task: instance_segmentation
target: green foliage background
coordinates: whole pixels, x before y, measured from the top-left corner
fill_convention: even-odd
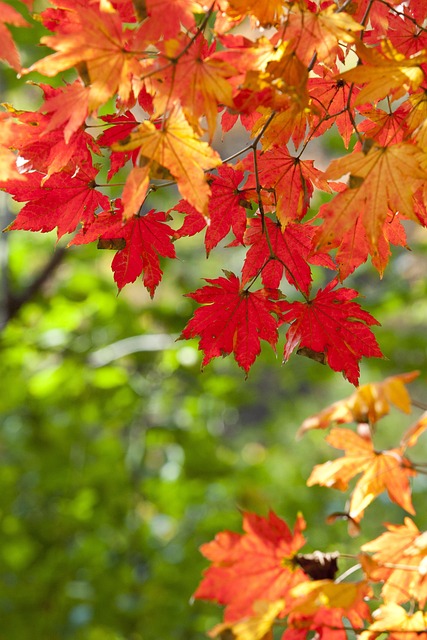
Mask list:
[[[344,509],[345,495],[331,490],[304,487],[312,467],[332,455],[321,434],[313,433],[296,443],[294,435],[302,419],[352,392],[352,387],[339,376],[311,360],[294,357],[286,366],[266,347],[247,380],[231,358],[214,362],[201,374],[198,344],[175,341],[193,310],[193,303],[182,295],[200,286],[199,274],[216,277],[222,268],[240,268],[233,251],[219,250],[206,262],[197,240],[190,240],[178,251],[180,260],[165,265],[165,279],[152,302],[139,281],[118,295],[108,266],[113,254],[90,247],[68,250],[60,265],[37,294],[27,302],[0,333],[0,617],[0,639],[17,640],[196,640],[219,620],[220,612],[209,604],[189,602],[206,564],[197,548],[225,528],[240,530],[241,509],[266,514],[271,507],[292,525],[298,510],[303,512],[308,522],[308,550],[352,550],[345,523],[324,525],[326,514]],[[412,253],[399,250],[382,282],[369,265],[349,283],[365,293],[364,305],[383,323],[376,334],[388,360],[363,363],[361,383],[417,368],[424,372],[421,381],[412,385],[413,396],[424,401],[427,351],[426,253],[424,236],[411,230]],[[8,297],[22,293],[55,250],[55,238],[19,233],[3,235],[0,246],[3,274],[0,294],[3,309],[7,308]],[[382,521],[402,522],[403,513],[382,497],[368,512],[359,544],[379,533]],[[380,429],[380,438],[393,445],[410,420],[395,414]],[[22,91],[12,73],[1,68],[3,101],[12,101]],[[422,505],[425,483],[422,477],[414,485],[418,527],[427,527]],[[25,58],[35,54],[29,30],[15,30]],[[173,196],[162,192],[153,206],[168,209]],[[3,198],[1,205],[5,227],[13,204]],[[337,140],[331,135],[325,142],[325,152],[336,153]],[[35,102],[38,91],[32,87],[23,102]],[[417,461],[427,453],[420,447]]]

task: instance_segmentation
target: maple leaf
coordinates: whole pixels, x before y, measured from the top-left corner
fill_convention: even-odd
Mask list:
[[[369,607],[365,601],[368,596],[373,594],[367,582],[363,581],[356,583],[336,583],[331,580],[324,579],[299,584],[292,588],[291,593],[293,600],[288,620],[288,627],[281,640],[292,640],[295,636],[295,632],[304,629],[306,634],[310,630],[317,631],[316,636],[320,639],[325,637],[329,640],[345,640],[347,636],[347,631],[344,627],[343,617],[347,620],[356,628],[360,627],[366,619],[370,618]]]
[[[249,227],[245,233],[244,244],[251,247],[246,256],[242,272],[242,280],[245,285],[260,272],[264,286],[278,288],[284,272],[289,283],[304,293],[309,294],[312,279],[310,267],[308,261],[312,248],[312,244],[315,228],[310,225],[294,224],[290,223],[283,228],[279,223],[275,223],[267,217],[265,221],[265,232],[260,218],[254,218],[249,221]],[[331,261],[327,266],[335,267]]]
[[[354,422],[359,423],[368,423],[372,426],[380,419],[389,413],[392,404],[403,412],[409,414],[411,410],[411,400],[405,385],[413,381],[420,374],[419,370],[388,377],[379,382],[369,383],[361,386],[347,398],[334,403],[313,416],[305,419],[297,433],[298,437],[303,435],[306,431],[314,429],[324,429],[333,423],[341,424]]]
[[[287,341],[284,352],[284,360],[288,359],[295,348],[307,348],[313,351],[324,355],[330,367],[336,371],[341,371],[356,386],[359,378],[359,371],[358,362],[362,356],[371,357],[383,357],[379,347],[368,325],[380,324],[369,313],[361,309],[359,305],[352,301],[358,294],[355,290],[344,288],[333,291],[337,283],[336,279],[328,284],[323,290],[319,290],[314,299],[310,300],[305,303],[281,301],[281,307],[284,312],[283,321],[292,323],[287,333]]]
[[[248,513],[244,513],[243,524],[244,534],[240,535],[230,532],[221,532],[212,542],[202,545],[201,550],[202,554],[212,561],[212,565],[205,571],[203,579],[194,595],[195,598],[213,600],[226,606],[224,618],[226,622],[234,622],[256,614],[256,602],[261,600],[272,603],[281,599],[285,600],[282,615],[289,602],[287,598],[292,587],[308,579],[303,571],[294,564],[293,558],[305,542],[302,532],[305,528],[305,522],[302,516],[298,515],[293,534],[284,521],[271,511],[267,518]]]
[[[286,27],[286,38],[295,39],[295,55],[305,64],[309,65],[314,53],[318,60],[330,64],[336,57],[340,41],[347,43],[355,43],[358,32],[363,31],[363,26],[355,21],[349,14],[342,11],[337,12],[335,4],[320,10],[314,3],[307,3],[309,9],[305,9],[300,5],[294,5]]]
[[[185,219],[182,225],[174,232],[174,236],[176,239],[187,236],[192,236],[203,230],[207,224],[207,218],[200,213],[196,208],[191,205],[185,200],[181,200],[170,210],[185,214]]]
[[[330,69],[316,64],[315,71],[320,77],[309,77],[308,82],[308,89],[311,101],[316,109],[313,114],[312,131],[313,138],[324,134],[335,123],[347,149],[349,145],[351,136],[354,130],[354,125],[349,113],[348,106],[349,103],[359,91],[354,86],[351,92],[348,84],[341,79],[337,79],[335,75],[332,75]]]
[[[141,67],[134,54],[128,52],[132,45],[132,31],[124,29],[118,14],[98,11],[94,6],[81,6],[77,5],[73,8],[75,24],[69,33],[61,33],[55,36],[43,36],[41,42],[57,52],[40,60],[24,71],[25,74],[34,71],[53,78],[60,72],[83,63],[90,81],[89,110],[91,113],[118,91],[123,102],[128,101],[131,93],[131,80],[133,75],[140,75]],[[68,3],[58,0],[55,5],[69,9]]]
[[[271,149],[263,153],[257,153],[256,166],[256,172],[252,153],[240,163],[244,169],[249,170],[251,174],[246,185],[246,189],[256,189],[255,172],[264,192],[274,192],[274,203],[277,217],[284,225],[289,221],[302,219],[307,212],[314,187],[330,192],[331,190],[321,171],[315,168],[313,161],[305,161],[291,155],[286,147],[274,145]]]
[[[205,9],[203,4],[194,0],[176,0],[172,3],[168,0],[145,0],[144,7],[148,20],[143,26],[144,37],[155,41],[162,37],[168,39],[175,36],[179,31],[182,24],[186,29],[191,30],[195,23],[194,13],[204,13]]]
[[[426,430],[427,426],[427,412],[425,412],[414,425],[410,426],[406,431],[403,436],[400,443],[403,448],[412,447],[416,444],[420,435]]]
[[[180,34],[179,38],[167,40],[162,48],[167,60],[179,60],[179,64],[165,65],[164,57],[160,57],[157,63],[161,71],[152,77],[153,90],[161,93],[167,104],[172,97],[180,101],[187,119],[194,129],[199,128],[199,120],[202,116],[206,117],[209,137],[211,141],[215,131],[217,122],[218,104],[233,107],[232,92],[232,85],[228,79],[236,75],[237,71],[233,66],[215,55],[215,41],[210,47],[202,34],[195,39],[191,40],[188,35]]]
[[[339,278],[341,282],[348,277],[354,270],[366,261],[371,250],[372,250],[363,224],[363,217],[359,215],[353,227],[349,229],[344,235],[338,247],[335,257],[335,261],[338,266]],[[408,248],[406,244],[406,232],[398,214],[392,215],[389,211],[386,221],[380,231],[374,254],[372,256],[372,263],[382,278],[385,269],[391,256],[390,243],[398,246],[402,246]]]
[[[145,157],[149,165],[154,161],[169,170],[177,180],[178,187],[183,197],[202,213],[207,211],[208,199],[211,192],[204,174],[204,169],[213,168],[222,163],[219,156],[208,144],[197,137],[180,110],[175,110],[164,122],[162,128],[157,128],[153,122],[145,121],[140,124],[136,132],[130,134],[129,138],[111,145],[114,151],[130,151],[139,147],[141,157]]]
[[[339,194],[331,201],[320,208],[319,217],[324,219],[317,236],[317,247],[339,244],[347,232],[355,227],[360,215],[371,252],[374,257],[378,255],[378,242],[389,211],[398,212],[419,223],[414,210],[413,196],[418,187],[427,176],[422,164],[423,154],[417,147],[408,143],[399,143],[385,148],[373,146],[367,154],[360,151],[336,160],[332,161],[325,174],[328,179],[336,179],[347,173],[351,174],[349,188]]]
[[[167,213],[152,210],[142,216],[136,216],[126,221],[119,230],[116,225],[100,235],[101,240],[124,239],[125,247],[117,252],[112,262],[112,267],[115,281],[120,290],[127,284],[135,281],[142,272],[143,282],[152,298],[162,277],[162,272],[160,265],[159,256],[175,258],[175,250],[170,238],[173,234],[173,230],[166,224]]]
[[[363,43],[358,43],[356,50],[363,64],[342,73],[338,76],[344,80],[361,84],[366,83],[358,95],[354,103],[356,105],[361,105],[370,102],[377,102],[386,96],[393,100],[401,97],[409,91],[414,92],[424,80],[424,74],[420,66],[427,61],[427,57],[424,51],[408,58],[396,51],[389,41],[381,40],[379,48],[366,47]]]
[[[247,221],[245,208],[241,205],[245,197],[245,190],[239,187],[244,177],[243,171],[237,170],[231,165],[223,164],[218,169],[218,176],[214,176],[210,184],[211,190],[211,196],[209,200],[208,211],[209,221],[205,239],[205,243],[207,254],[224,238],[231,228],[235,236],[238,243],[243,244],[243,238],[246,228]]]
[[[237,362],[247,373],[261,350],[260,339],[266,340],[274,349],[278,338],[278,323],[272,314],[281,315],[280,307],[277,300],[282,296],[277,289],[262,289],[252,292],[244,289],[239,279],[232,273],[225,272],[226,277],[205,280],[210,284],[186,295],[205,306],[197,309],[194,315],[182,332],[181,337],[187,339],[200,336],[199,349],[204,351],[202,367],[209,363],[212,358],[234,353]]]
[[[2,2],[0,2],[0,40],[2,44],[0,52],[0,60],[6,61],[11,67],[17,71],[19,71],[21,67],[19,54],[11,34],[5,25],[5,23],[19,27],[29,27],[28,23],[18,11],[9,5]]]
[[[357,434],[347,429],[336,428],[331,430],[326,439],[332,446],[345,451],[345,456],[336,460],[315,466],[307,482],[308,487],[317,484],[324,486],[333,487],[343,491],[347,490],[349,481],[356,475],[363,474],[357,482],[350,501],[349,515],[352,519],[357,521],[361,519],[366,508],[379,494],[386,490],[391,500],[410,513],[415,514],[412,503],[409,478],[417,474],[409,460],[404,457],[402,447],[380,452],[375,451],[370,436],[363,438]]]
[[[253,16],[262,25],[267,25],[269,26],[279,21],[280,17],[284,14],[286,8],[281,0],[270,0],[266,2],[259,2],[259,0],[228,0],[227,14],[231,19],[240,21],[242,19],[246,16]]]
[[[97,138],[97,144],[103,147],[108,147],[120,140],[126,139],[136,127],[138,123],[131,111],[126,111],[122,114],[112,114],[101,116],[102,120],[111,126]],[[125,152],[111,151],[110,158],[110,168],[107,175],[109,181],[112,177],[121,167],[123,167],[130,158],[135,165],[139,150],[136,149],[131,152]]]
[[[75,230],[80,222],[90,222],[94,217],[95,212],[99,207],[105,209],[109,207],[109,198],[95,189],[94,179],[99,170],[92,166],[71,167],[69,171],[62,171],[51,176],[46,180],[44,174],[37,172],[27,172],[25,184],[18,181],[9,181],[8,186],[8,191],[17,202],[27,202],[18,214],[15,220],[7,229],[18,229],[47,232],[57,228],[58,238]]]
[[[394,602],[390,602],[380,606],[372,615],[374,622],[364,631],[359,636],[360,640],[371,640],[375,638],[380,634],[387,633],[389,640],[427,640],[427,615],[421,611],[416,611],[413,613],[409,613],[402,607]]]
[[[422,29],[412,20],[410,16],[406,14],[406,8],[404,14],[395,15],[391,11],[388,19],[389,25],[387,36],[394,47],[407,58],[415,54],[419,51],[427,49],[427,38]]]
[[[45,136],[35,137],[34,141],[20,147],[19,152],[19,157],[21,168],[28,172],[35,169],[41,172],[45,172],[47,177],[62,171],[67,172],[76,166],[83,167],[92,165],[92,158],[91,151],[94,153],[100,153],[93,139],[86,131],[80,130],[76,131],[72,136],[68,144],[65,142],[62,130],[56,129]]]
[[[19,173],[16,162],[17,159],[15,154],[10,148],[14,148],[15,134],[16,136],[15,124],[11,118],[9,113],[0,113],[1,140],[0,147],[0,187],[6,188],[8,180],[25,180],[25,176]]]
[[[410,11],[413,15],[417,23],[421,24],[424,19],[426,14],[427,6],[426,0],[420,0],[417,2],[412,2],[409,8]]]
[[[17,111],[7,105],[8,110],[16,123],[13,128],[13,138],[9,138],[7,143],[11,148],[18,150],[20,171],[25,172],[36,170],[49,176],[63,170],[70,170],[76,166],[90,166],[92,162],[92,153],[100,154],[100,150],[92,136],[82,129],[76,130],[71,136],[68,142],[65,141],[62,127],[51,130],[50,124],[51,120],[49,116],[27,111]]]
[[[280,103],[277,99],[275,106],[277,110],[277,114],[266,108],[258,108],[262,115],[255,123],[251,131],[251,135],[255,137],[265,130],[265,132],[261,139],[263,150],[266,151],[273,145],[286,145],[291,139],[297,149],[306,136],[307,125],[311,125],[312,112],[309,105],[309,96],[298,93],[291,97],[284,96]],[[265,127],[272,117],[271,123],[266,130]]]
[[[45,93],[45,99],[42,105],[38,110],[42,113],[46,113],[50,114],[49,122],[44,130],[43,135],[54,129],[62,128],[65,142],[68,144],[71,137],[84,122],[88,114],[89,88],[84,86],[80,80],[76,80],[74,83],[55,89],[47,85],[39,85]]]
[[[403,141],[407,136],[408,128],[408,119],[410,111],[410,100],[404,102],[392,112],[388,112],[378,108],[373,109],[360,106],[359,110],[365,119],[358,126],[359,133],[365,132],[367,139],[374,139],[377,144],[385,147],[391,144]]]
[[[270,634],[275,618],[280,614],[284,607],[285,601],[283,599],[272,602],[261,600],[255,602],[253,606],[254,615],[243,619],[237,622],[231,622],[219,624],[209,631],[208,636],[214,638],[219,636],[225,640],[231,632],[233,640],[270,640]]]
[[[361,548],[363,552],[374,552],[372,559],[375,563],[374,576],[370,577],[370,566],[365,564],[363,554],[360,558],[363,566],[367,572],[369,578],[376,581],[384,581],[381,593],[385,601],[399,603],[406,602],[412,598],[418,602],[421,608],[425,606],[427,599],[427,555],[426,532],[421,533],[416,525],[410,518],[406,517],[403,525],[386,524],[387,531],[374,540],[364,544]]]
[[[146,198],[149,185],[149,166],[144,167],[133,167],[126,180],[122,195],[123,211],[123,217],[127,219],[131,218],[138,213]]]

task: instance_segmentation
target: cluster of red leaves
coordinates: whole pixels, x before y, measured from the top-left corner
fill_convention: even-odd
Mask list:
[[[407,246],[402,219],[426,225],[426,100],[427,38],[424,27],[425,1],[363,0],[348,2],[212,0],[208,7],[198,0],[180,0],[169,4],[162,0],[52,0],[38,18],[51,33],[40,41],[53,51],[20,73],[36,71],[50,78],[74,67],[78,78],[54,88],[42,83],[43,101],[37,112],[17,111],[9,106],[0,116],[0,187],[24,204],[10,228],[74,235],[71,244],[99,241],[99,246],[118,250],[112,266],[119,289],[141,276],[151,297],[162,279],[161,259],[176,257],[173,241],[203,232],[207,255],[226,238],[246,249],[241,275],[227,273],[189,295],[201,305],[181,335],[186,338],[199,336],[205,364],[213,358],[233,352],[239,365],[247,372],[260,352],[260,339],[276,348],[279,326],[288,325],[282,359],[287,360],[293,351],[329,365],[357,385],[360,358],[383,355],[370,328],[378,322],[354,301],[358,293],[339,284],[371,256],[373,265],[382,275],[390,256],[390,244]],[[335,125],[347,148],[353,138],[356,142],[353,152],[333,161],[324,173],[308,157],[311,142]],[[25,26],[26,20],[6,3],[0,2],[1,57],[17,70],[21,64],[6,24]],[[252,142],[226,160],[211,145],[219,121],[225,136],[239,121]],[[155,212],[149,204],[151,191],[175,182],[183,199],[169,212]],[[313,265],[335,272],[327,285],[313,289]],[[109,190],[119,169],[126,179],[121,198],[111,202]],[[328,200],[313,213],[311,206],[316,189]],[[106,169],[107,185],[97,178],[100,168]],[[98,117],[98,110],[110,104],[110,114]],[[376,104],[387,96],[386,111]],[[239,24],[246,36],[232,31]],[[183,224],[172,221],[184,214]],[[336,181],[349,174],[346,184]]]
[[[243,517],[243,535],[223,530],[212,542],[202,545],[201,552],[211,563],[193,597],[212,601],[225,606],[224,622],[214,627],[208,635],[226,640],[273,640],[273,628],[282,629],[281,640],[303,640],[313,636],[320,639],[346,640],[348,631],[356,632],[361,640],[372,640],[385,633],[393,640],[416,640],[427,637],[427,531],[420,532],[414,521],[406,517],[403,525],[386,525],[387,531],[377,538],[362,545],[358,554],[353,556],[357,564],[337,577],[340,553],[300,553],[305,541],[302,532],[307,525],[299,514],[293,535],[286,524],[271,511],[266,519],[246,512]],[[315,467],[307,482],[309,486],[317,483],[344,491],[353,477],[362,474],[351,494],[348,510],[327,518],[331,523],[339,516],[346,516],[354,530],[362,518],[365,508],[386,489],[390,499],[414,515],[408,478],[416,476],[420,468],[405,455],[408,448],[413,447],[427,427],[427,412],[404,432],[398,447],[385,451],[375,451],[372,441],[372,432],[377,422],[389,413],[391,404],[405,412],[410,413],[410,399],[405,385],[417,377],[418,371],[386,378],[383,382],[364,385],[349,397],[334,404],[306,420],[301,429],[302,434],[309,429],[326,428],[333,423],[358,423],[358,433],[348,429],[333,428],[327,439],[331,445],[346,450],[343,457]],[[352,582],[350,578],[357,568],[364,574],[361,580]],[[376,583],[382,583],[381,592],[383,602],[379,604]],[[370,603],[378,607],[371,615]]]

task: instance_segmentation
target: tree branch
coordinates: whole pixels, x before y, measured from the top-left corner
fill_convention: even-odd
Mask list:
[[[23,305],[30,301],[43,287],[46,282],[51,279],[54,273],[65,257],[66,247],[60,247],[54,253],[38,274],[26,288],[19,294],[15,294],[11,292],[9,279],[7,279],[8,287],[4,292],[5,296],[4,304],[5,304],[3,316],[1,319],[0,330],[4,329],[10,320],[17,315]]]

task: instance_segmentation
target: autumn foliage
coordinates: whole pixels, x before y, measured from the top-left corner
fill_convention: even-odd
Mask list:
[[[217,357],[233,353],[238,364],[248,373],[265,340],[276,350],[281,325],[285,325],[284,361],[295,352],[325,363],[357,385],[360,358],[383,356],[370,327],[379,323],[355,301],[359,292],[341,285],[369,257],[381,276],[388,263],[391,245],[407,246],[404,220],[425,226],[426,130],[425,72],[427,60],[423,2],[372,1],[348,2],[247,2],[218,0],[207,6],[197,1],[55,0],[38,17],[49,32],[40,42],[51,50],[28,69],[20,69],[19,56],[6,25],[29,26],[19,12],[0,2],[0,26],[4,45],[1,56],[24,76],[32,71],[54,78],[74,67],[77,77],[56,87],[40,82],[42,98],[38,111],[25,112],[6,105],[0,119],[0,184],[22,207],[10,228],[72,235],[68,244],[98,243],[98,247],[118,250],[111,266],[119,289],[140,277],[152,297],[162,278],[161,260],[179,257],[179,238],[202,234],[207,255],[222,241],[247,249],[240,274],[226,272],[189,295],[201,305],[182,333],[183,338],[199,337],[204,364]],[[317,138],[334,126],[350,152],[321,171],[310,157]],[[176,183],[182,198],[170,211],[162,212],[150,208],[150,193]],[[228,158],[221,157],[221,139],[238,126],[249,143]],[[126,179],[120,199],[110,197],[118,171]],[[99,177],[101,168],[107,171],[107,183]]]
[[[118,289],[140,278],[152,298],[162,280],[162,261],[177,258],[182,237],[201,235],[207,256],[221,243],[243,253],[240,274],[226,270],[187,296],[199,304],[180,337],[198,338],[204,366],[214,358],[231,354],[247,374],[266,341],[275,351],[284,324],[283,361],[295,352],[327,365],[357,386],[361,357],[383,357],[371,327],[380,323],[356,301],[359,292],[342,283],[369,258],[381,277],[391,256],[390,245],[407,247],[406,221],[427,226],[427,41],[425,0],[324,0],[215,0],[206,5],[196,0],[51,0],[37,18],[47,30],[41,41],[43,58],[24,69],[7,25],[29,28],[32,22],[5,2],[0,2],[0,57],[24,77],[33,72],[55,79],[74,69],[74,75],[54,87],[41,81],[38,111],[23,111],[6,104],[0,115],[0,187],[23,205],[9,229],[69,234],[70,246],[96,242],[100,249],[115,250],[111,266]],[[338,640],[346,636],[346,624],[367,640],[387,632],[396,640],[426,637],[427,541],[409,517],[364,547],[359,558],[364,577],[358,582],[336,580],[336,558],[302,555],[304,519],[299,515],[293,533],[273,512],[266,518],[245,514],[243,535],[224,532],[201,549],[211,563],[195,595],[225,605],[225,621],[211,634],[241,640],[270,639],[275,621],[284,627],[283,640],[299,640],[311,633]],[[304,422],[301,432],[334,424],[357,422],[358,431],[335,426],[326,441],[345,455],[315,468],[307,482],[346,491],[353,477],[359,476],[344,514],[355,533],[367,508],[382,491],[412,516],[411,480],[420,470],[407,454],[427,425],[425,416],[403,435],[399,445],[383,452],[374,448],[374,426],[394,405],[408,413],[411,404],[405,386],[416,374],[405,374],[356,389],[356,393]],[[316,165],[316,140],[334,127],[348,152],[323,169]],[[156,211],[150,203],[151,193],[177,184],[181,198],[170,211]],[[222,151],[222,140],[237,130],[247,142],[226,159]],[[381,582],[383,600],[372,620],[368,605],[375,582]],[[110,194],[124,180],[120,198]],[[22,2],[31,11],[32,1]]]

